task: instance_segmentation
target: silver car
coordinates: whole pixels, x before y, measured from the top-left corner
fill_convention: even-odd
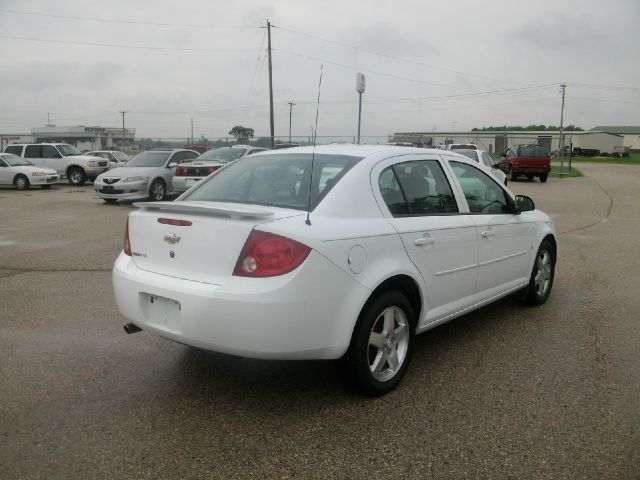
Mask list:
[[[267,150],[268,149],[246,145],[236,145],[229,147],[223,147],[210,150],[202,154],[195,160],[176,169],[175,175],[173,179],[173,189],[178,192],[183,192],[187,190],[198,182],[226,164],[248,155]]]
[[[152,201],[164,200],[168,194],[172,194],[171,187],[176,167],[183,162],[196,158],[199,154],[193,150],[177,149],[155,149],[142,152],[131,159],[123,166],[112,169],[98,176],[94,182],[94,188],[98,197],[109,203],[115,203],[119,200],[133,200],[148,199]]]
[[[131,157],[127,155],[122,152],[113,150],[100,150],[96,151],[91,151],[86,153],[86,155],[101,157],[107,159],[110,163],[109,167],[112,169],[121,166],[125,164],[129,161]]]

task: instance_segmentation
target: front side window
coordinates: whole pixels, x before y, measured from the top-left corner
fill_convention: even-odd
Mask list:
[[[302,153],[288,154],[282,153],[256,157],[247,156],[226,166],[213,175],[192,191],[187,192],[181,200],[190,201],[207,201],[255,204],[306,210],[309,203],[313,210],[335,185],[361,158],[351,156],[319,154]],[[313,162],[313,176],[310,170]]]
[[[60,156],[60,155],[58,151],[54,146],[48,145],[42,145],[42,157],[45,158],[56,158]]]
[[[461,186],[471,213],[486,214],[504,214],[511,213],[511,202],[504,190],[488,175],[479,169],[467,164],[452,161],[450,164]]]
[[[423,160],[399,163],[384,170],[381,174],[378,182],[381,194],[389,210],[394,216],[413,215],[432,215],[458,213],[458,208],[454,195],[438,160]]]

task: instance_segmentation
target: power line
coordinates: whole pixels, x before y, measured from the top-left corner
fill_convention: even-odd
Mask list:
[[[640,88],[636,87],[629,87],[617,86],[605,85],[589,84],[578,82],[573,82],[569,85],[580,88],[585,88],[601,90],[609,90],[623,92],[627,92],[640,93]]]
[[[200,24],[161,23],[163,22],[151,22],[135,20],[113,19],[90,17],[62,15],[34,12],[16,11],[12,10],[0,9],[0,13],[5,13],[17,15],[35,16],[84,21],[89,21],[105,23],[112,23],[169,27],[201,28],[206,29],[256,29],[261,27],[255,26],[214,25]]]
[[[164,51],[202,52],[255,52],[255,49],[223,49],[201,48],[160,47],[150,46],[142,46],[118,44],[107,44],[87,42],[81,42],[57,40],[26,37],[20,37],[4,35],[0,35],[0,38],[46,43],[82,46],[117,48],[138,49]]]

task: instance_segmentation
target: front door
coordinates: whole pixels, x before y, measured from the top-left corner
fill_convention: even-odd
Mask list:
[[[466,199],[471,217],[478,229],[479,256],[477,289],[478,293],[477,302],[483,301],[527,283],[529,274],[529,261],[532,251],[535,225],[527,222],[525,216],[513,214],[513,202],[507,192],[493,178],[474,166],[460,162],[451,161],[450,165],[462,188]]]
[[[469,215],[459,213],[457,200],[444,172],[439,157],[429,155],[404,157],[387,160],[376,166],[372,173],[372,187],[379,187],[380,197],[388,209],[383,212],[399,234],[409,257],[420,272],[426,285],[425,307],[419,326],[441,319],[471,306],[474,300],[478,258],[476,226]]]

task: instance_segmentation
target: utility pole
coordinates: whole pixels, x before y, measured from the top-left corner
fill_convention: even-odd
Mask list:
[[[190,143],[193,144],[194,140],[193,129],[193,119],[191,116],[191,139]]]
[[[275,145],[274,132],[274,117],[273,96],[272,73],[272,59],[271,36],[271,25],[269,20],[267,20],[268,51],[268,64],[269,84],[270,106],[270,125],[271,147],[273,149]]]
[[[51,126],[50,121],[50,114],[51,113],[47,112],[47,126]]]
[[[292,107],[297,104],[290,101],[288,103],[290,107],[290,113],[289,132],[289,143],[291,143],[291,139],[292,123]]]
[[[122,118],[122,150],[124,153],[125,149],[125,117],[126,111],[119,111],[120,114],[121,112]]]
[[[561,167],[560,171],[563,172],[564,170],[564,148],[563,125],[563,120],[565,97],[565,93],[567,85],[564,83],[560,85],[562,90],[561,116],[560,120],[559,143],[560,158],[561,162]]]

